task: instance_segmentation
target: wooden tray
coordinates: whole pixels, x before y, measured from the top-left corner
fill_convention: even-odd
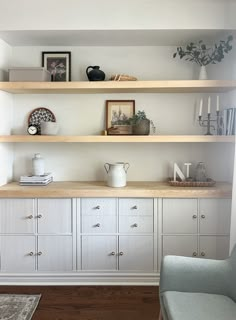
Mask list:
[[[169,178],[168,182],[171,186],[182,187],[211,187],[215,185],[216,181],[209,179],[205,182],[201,181],[174,181],[170,179]]]

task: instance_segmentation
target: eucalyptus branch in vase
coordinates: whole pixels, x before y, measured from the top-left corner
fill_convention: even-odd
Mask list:
[[[178,47],[177,46],[177,51],[173,54],[173,58],[176,58],[178,54],[180,59],[186,58],[184,60],[189,61],[197,63],[200,67],[204,67],[210,64],[215,64],[221,62],[224,58],[226,56],[224,55],[230,53],[228,52],[232,50],[232,46],[233,36],[229,35],[226,41],[222,40],[217,44],[216,44],[212,47],[207,47],[205,43],[201,40],[196,44],[192,42],[184,47],[186,48]]]

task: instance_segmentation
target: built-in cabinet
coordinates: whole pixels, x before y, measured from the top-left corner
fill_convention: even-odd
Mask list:
[[[65,272],[73,270],[73,226],[72,221],[73,217],[72,204],[72,199],[0,199],[0,267],[2,272],[17,272],[52,271]]]
[[[219,259],[223,259],[228,256],[229,244],[230,223],[231,209],[231,199],[163,199],[162,204],[162,245],[163,255],[172,254],[197,257]]]
[[[160,262],[163,255],[171,254],[207,258],[222,259],[228,256],[231,199],[191,198],[187,199],[173,198],[115,198],[42,198],[0,199],[0,281],[4,282],[6,273],[11,280],[11,275],[20,279],[31,275],[32,281],[40,281],[44,274],[48,275],[47,282],[55,276],[59,283],[61,279],[70,281],[73,274],[73,281],[86,281],[93,282],[98,280],[119,282],[121,275],[134,279],[136,283],[157,283],[158,279]]]
[[[82,270],[117,270],[126,271],[153,272],[154,266],[154,199],[96,199],[88,199],[81,199],[81,223],[82,261]]]

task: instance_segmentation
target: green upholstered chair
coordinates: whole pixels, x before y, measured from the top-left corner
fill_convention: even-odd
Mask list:
[[[160,304],[161,306],[160,319],[169,320],[236,320],[236,246],[235,246],[230,257],[225,260],[215,260],[174,256],[165,256],[162,261],[160,280]]]

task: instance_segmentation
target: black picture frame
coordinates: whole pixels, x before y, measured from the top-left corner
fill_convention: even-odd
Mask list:
[[[42,54],[42,67],[45,67],[51,74],[51,81],[71,81],[71,52],[67,51],[43,51]]]

